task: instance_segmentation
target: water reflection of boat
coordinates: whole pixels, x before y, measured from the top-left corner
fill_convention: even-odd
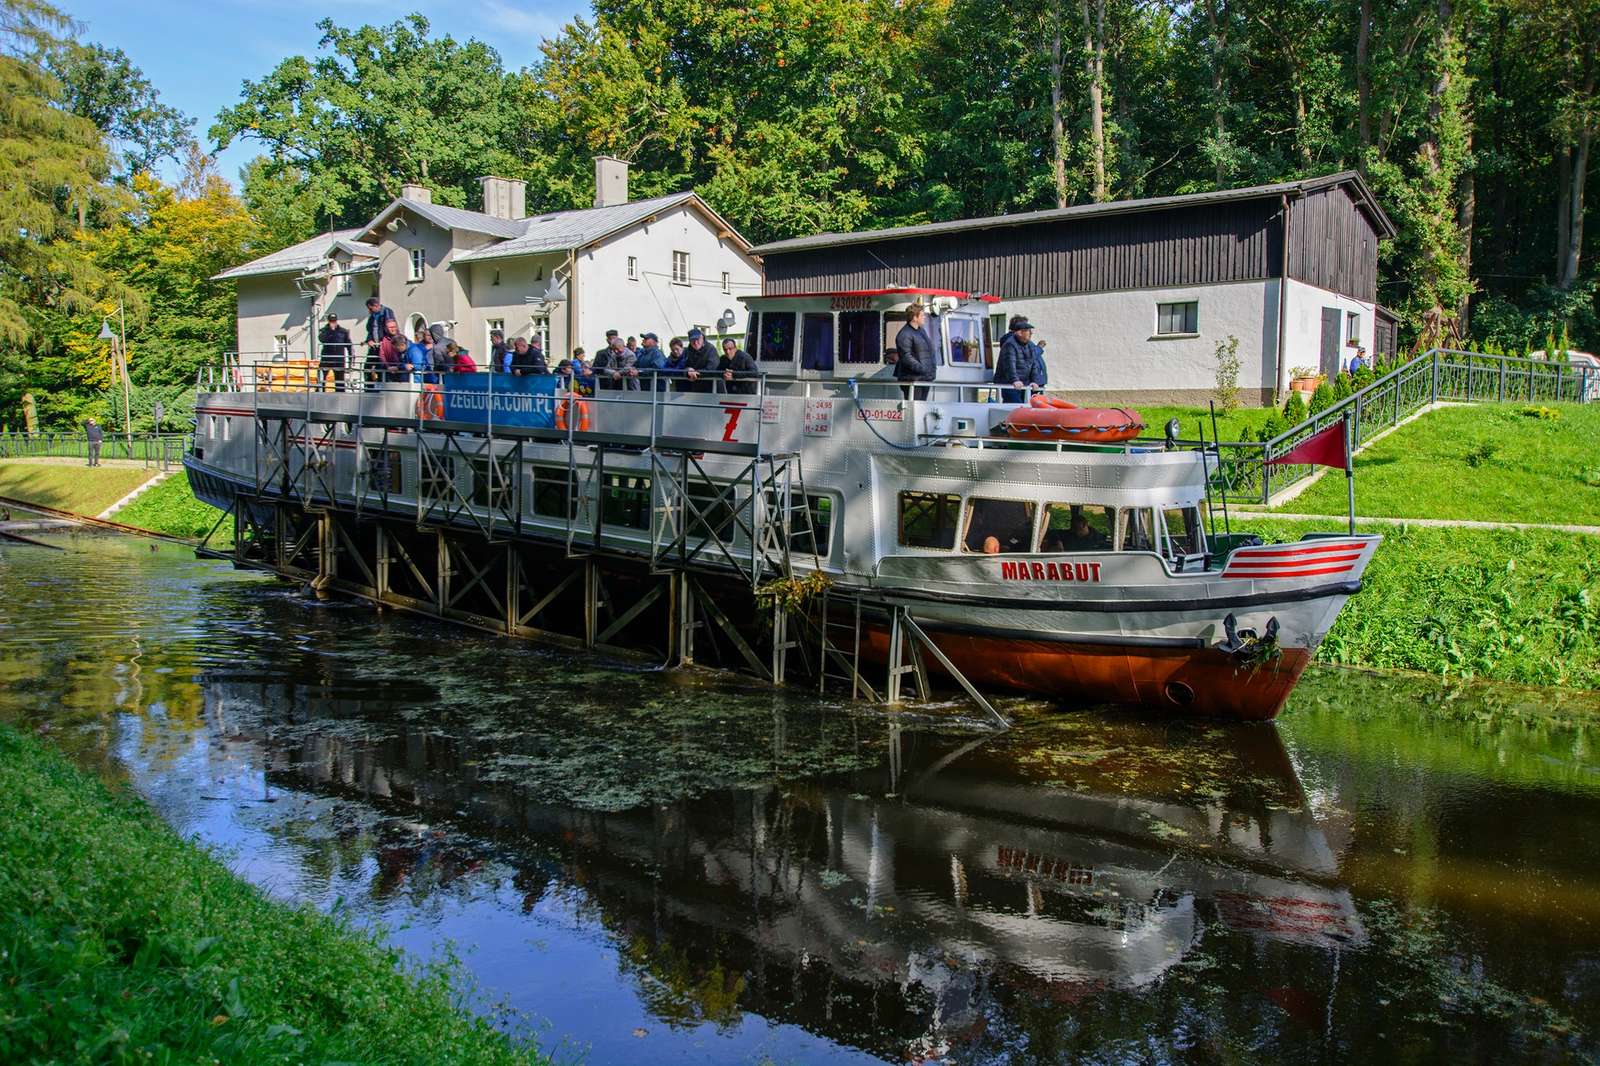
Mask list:
[[[533,898],[553,885],[574,886],[642,976],[641,994],[689,997],[702,1018],[730,1009],[748,1010],[896,1054],[942,1048],[981,1028],[1009,989],[1069,1003],[1106,990],[1147,987],[1186,959],[1211,923],[1268,943],[1333,948],[1361,942],[1364,934],[1322,829],[1307,810],[1292,764],[1275,732],[1245,730],[1227,738],[1238,759],[1222,775],[1174,776],[1173,750],[1152,745],[1148,726],[1133,722],[1109,725],[1112,772],[1092,763],[1062,772],[1052,757],[1082,753],[1040,747],[1021,733],[978,740],[890,729],[879,760],[867,769],[809,781],[727,790],[619,811],[587,810],[584,795],[548,798],[538,782],[485,781],[482,768],[505,740],[480,743],[384,722],[383,740],[363,740],[347,719],[371,716],[376,708],[330,694],[218,681],[206,701],[246,734],[298,736],[266,745],[265,756],[279,784],[349,794],[399,807],[418,822],[466,816],[467,856],[390,849],[382,858],[384,879],[405,877],[404,863],[426,861],[468,877],[483,854],[507,855],[506,841],[537,841],[516,883]],[[1193,746],[1216,745],[1196,733]]]

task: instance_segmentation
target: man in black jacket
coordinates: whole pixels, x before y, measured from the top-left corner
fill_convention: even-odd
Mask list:
[[[897,359],[894,370],[895,379],[905,384],[907,395],[911,394],[911,383],[935,380],[938,362],[933,343],[925,329],[926,311],[919,301],[908,308],[907,321],[896,336]],[[927,399],[929,389],[924,385],[917,385],[914,392],[917,399]]]
[[[378,297],[374,296],[367,299],[365,306],[368,312],[366,323],[366,351],[365,362],[366,380],[371,384],[379,380],[379,348],[384,338],[388,335],[387,322],[397,320],[393,310],[384,306]]]
[[[326,318],[326,324],[318,333],[320,352],[319,364],[323,389],[328,389],[331,380],[332,391],[342,391],[345,371],[348,365],[352,341],[349,330],[341,325],[336,314],[330,312]]]
[[[683,365],[686,381],[679,383],[678,387],[681,391],[712,392],[712,382],[704,378],[716,370],[718,358],[711,346],[706,343],[703,331],[695,327],[688,333],[688,345],[684,350]]]
[[[723,391],[732,394],[754,394],[756,390],[757,365],[749,354],[738,347],[734,339],[726,337],[722,343],[723,353],[719,360],[717,368],[724,380]]]

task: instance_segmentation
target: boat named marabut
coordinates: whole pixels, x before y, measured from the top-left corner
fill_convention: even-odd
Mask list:
[[[202,382],[194,447],[185,464],[197,495],[233,513],[241,542],[264,535],[288,508],[300,516],[330,512],[410,530],[453,527],[475,531],[482,543],[519,545],[517,572],[539,559],[554,572],[571,572],[574,557],[635,560],[647,575],[682,569],[727,588],[819,573],[829,579],[823,650],[861,679],[862,661],[901,666],[905,630],[928,642],[932,668],[980,690],[1004,688],[1070,702],[1130,705],[1170,712],[1259,720],[1274,718],[1347,599],[1358,591],[1379,537],[1320,533],[1280,545],[1206,530],[1215,451],[1138,437],[1133,411],[1085,412],[1053,402],[1005,403],[992,381],[992,300],[939,290],[899,289],[750,298],[748,336],[762,373],[750,381],[641,377],[643,387],[574,395],[557,376],[445,375],[439,383],[385,383],[354,392],[320,391],[310,372],[281,364],[229,367]],[[883,354],[914,300],[933,309],[926,328],[941,357],[936,379],[914,388],[895,383]],[[403,567],[381,536],[372,549],[355,537],[325,545],[320,554],[366,554],[357,591],[383,596],[388,573]],[[486,563],[462,564],[441,547],[438,589],[404,602],[448,617],[447,576],[471,573],[483,589]],[[283,552],[295,535],[279,525],[277,554],[255,564],[300,574]],[[851,637],[828,651],[829,625]],[[511,631],[520,613],[495,599]],[[426,584],[412,550],[403,563]]]

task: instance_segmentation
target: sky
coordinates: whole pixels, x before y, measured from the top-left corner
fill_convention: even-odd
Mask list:
[[[163,100],[196,119],[195,134],[211,148],[207,133],[218,112],[238,100],[242,82],[261,78],[288,55],[315,55],[319,34],[314,23],[326,15],[341,25],[388,24],[414,11],[428,18],[434,35],[450,34],[460,40],[474,37],[495,47],[507,69],[521,68],[536,58],[541,41],[558,33],[563,25],[588,8],[576,0],[404,0],[396,5],[375,0],[214,0],[204,3],[187,0],[155,0],[143,3],[126,0],[57,0],[57,5],[83,25],[82,40],[122,49],[153,83]],[[262,149],[256,142],[238,141],[219,155],[219,172],[237,185],[241,168]]]

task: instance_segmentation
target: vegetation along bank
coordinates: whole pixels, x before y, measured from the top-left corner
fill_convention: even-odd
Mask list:
[[[408,972],[399,952],[324,915],[267,899],[200,847],[182,840],[137,798],[114,792],[32,738],[0,725],[0,819],[8,828],[0,842],[0,913],[21,917],[0,927],[0,1062],[318,1062],[518,1065],[545,1061],[535,1051],[514,1042],[483,1019],[462,1010],[456,969],[442,966]]]

